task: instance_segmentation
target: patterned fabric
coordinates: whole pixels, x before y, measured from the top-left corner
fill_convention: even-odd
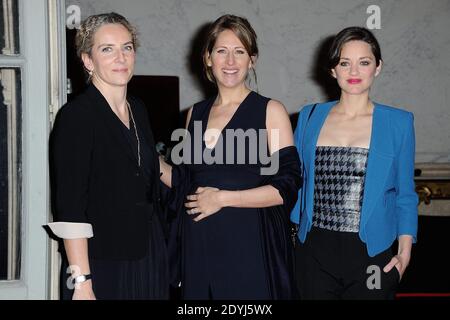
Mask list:
[[[356,147],[317,146],[316,148],[314,190],[314,205],[313,226],[333,231],[348,232],[359,232],[360,215],[363,197],[364,187],[364,183],[368,153],[368,149]]]

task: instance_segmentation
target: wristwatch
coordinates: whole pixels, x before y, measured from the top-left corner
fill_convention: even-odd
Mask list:
[[[87,274],[83,275],[80,275],[73,278],[73,283],[76,284],[84,282],[90,279],[92,279],[92,278],[91,274]]]

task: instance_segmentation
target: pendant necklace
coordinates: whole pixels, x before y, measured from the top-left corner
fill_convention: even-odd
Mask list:
[[[138,165],[140,168],[141,164],[140,147],[140,141],[139,137],[135,120],[129,103],[130,102],[126,101],[127,106],[129,111],[129,115],[131,119],[133,126],[136,138],[137,144],[137,151]]]

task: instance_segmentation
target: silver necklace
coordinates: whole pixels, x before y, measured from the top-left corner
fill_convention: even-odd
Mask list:
[[[135,120],[129,103],[127,100],[126,102],[133,125],[136,138],[137,142],[137,148],[138,164],[139,168],[141,165],[140,148],[140,141],[139,137]]]

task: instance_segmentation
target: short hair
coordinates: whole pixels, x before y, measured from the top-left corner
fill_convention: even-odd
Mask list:
[[[217,39],[220,33],[225,30],[230,30],[239,38],[250,57],[254,56],[257,57],[259,52],[257,44],[257,36],[254,30],[246,18],[233,15],[227,14],[220,17],[214,22],[211,25],[206,36],[205,43],[202,51],[203,65],[205,74],[208,80],[215,83],[215,79],[212,70],[207,65],[205,58],[207,54],[211,54]]]
[[[372,32],[367,29],[362,27],[352,26],[342,30],[335,36],[330,48],[328,56],[328,70],[334,69],[339,62],[341,54],[342,48],[346,42],[357,40],[363,41],[369,44],[371,48],[372,52],[375,57],[376,61],[376,65],[378,66],[382,60],[380,47],[378,42]]]
[[[127,19],[121,15],[114,12],[101,14],[92,15],[84,20],[76,34],[75,43],[78,57],[81,59],[82,52],[91,56],[91,52],[94,40],[94,36],[98,29],[104,25],[109,24],[119,24],[125,27],[130,33],[132,37],[132,41],[135,51],[138,46],[137,32],[135,27],[131,25]]]

